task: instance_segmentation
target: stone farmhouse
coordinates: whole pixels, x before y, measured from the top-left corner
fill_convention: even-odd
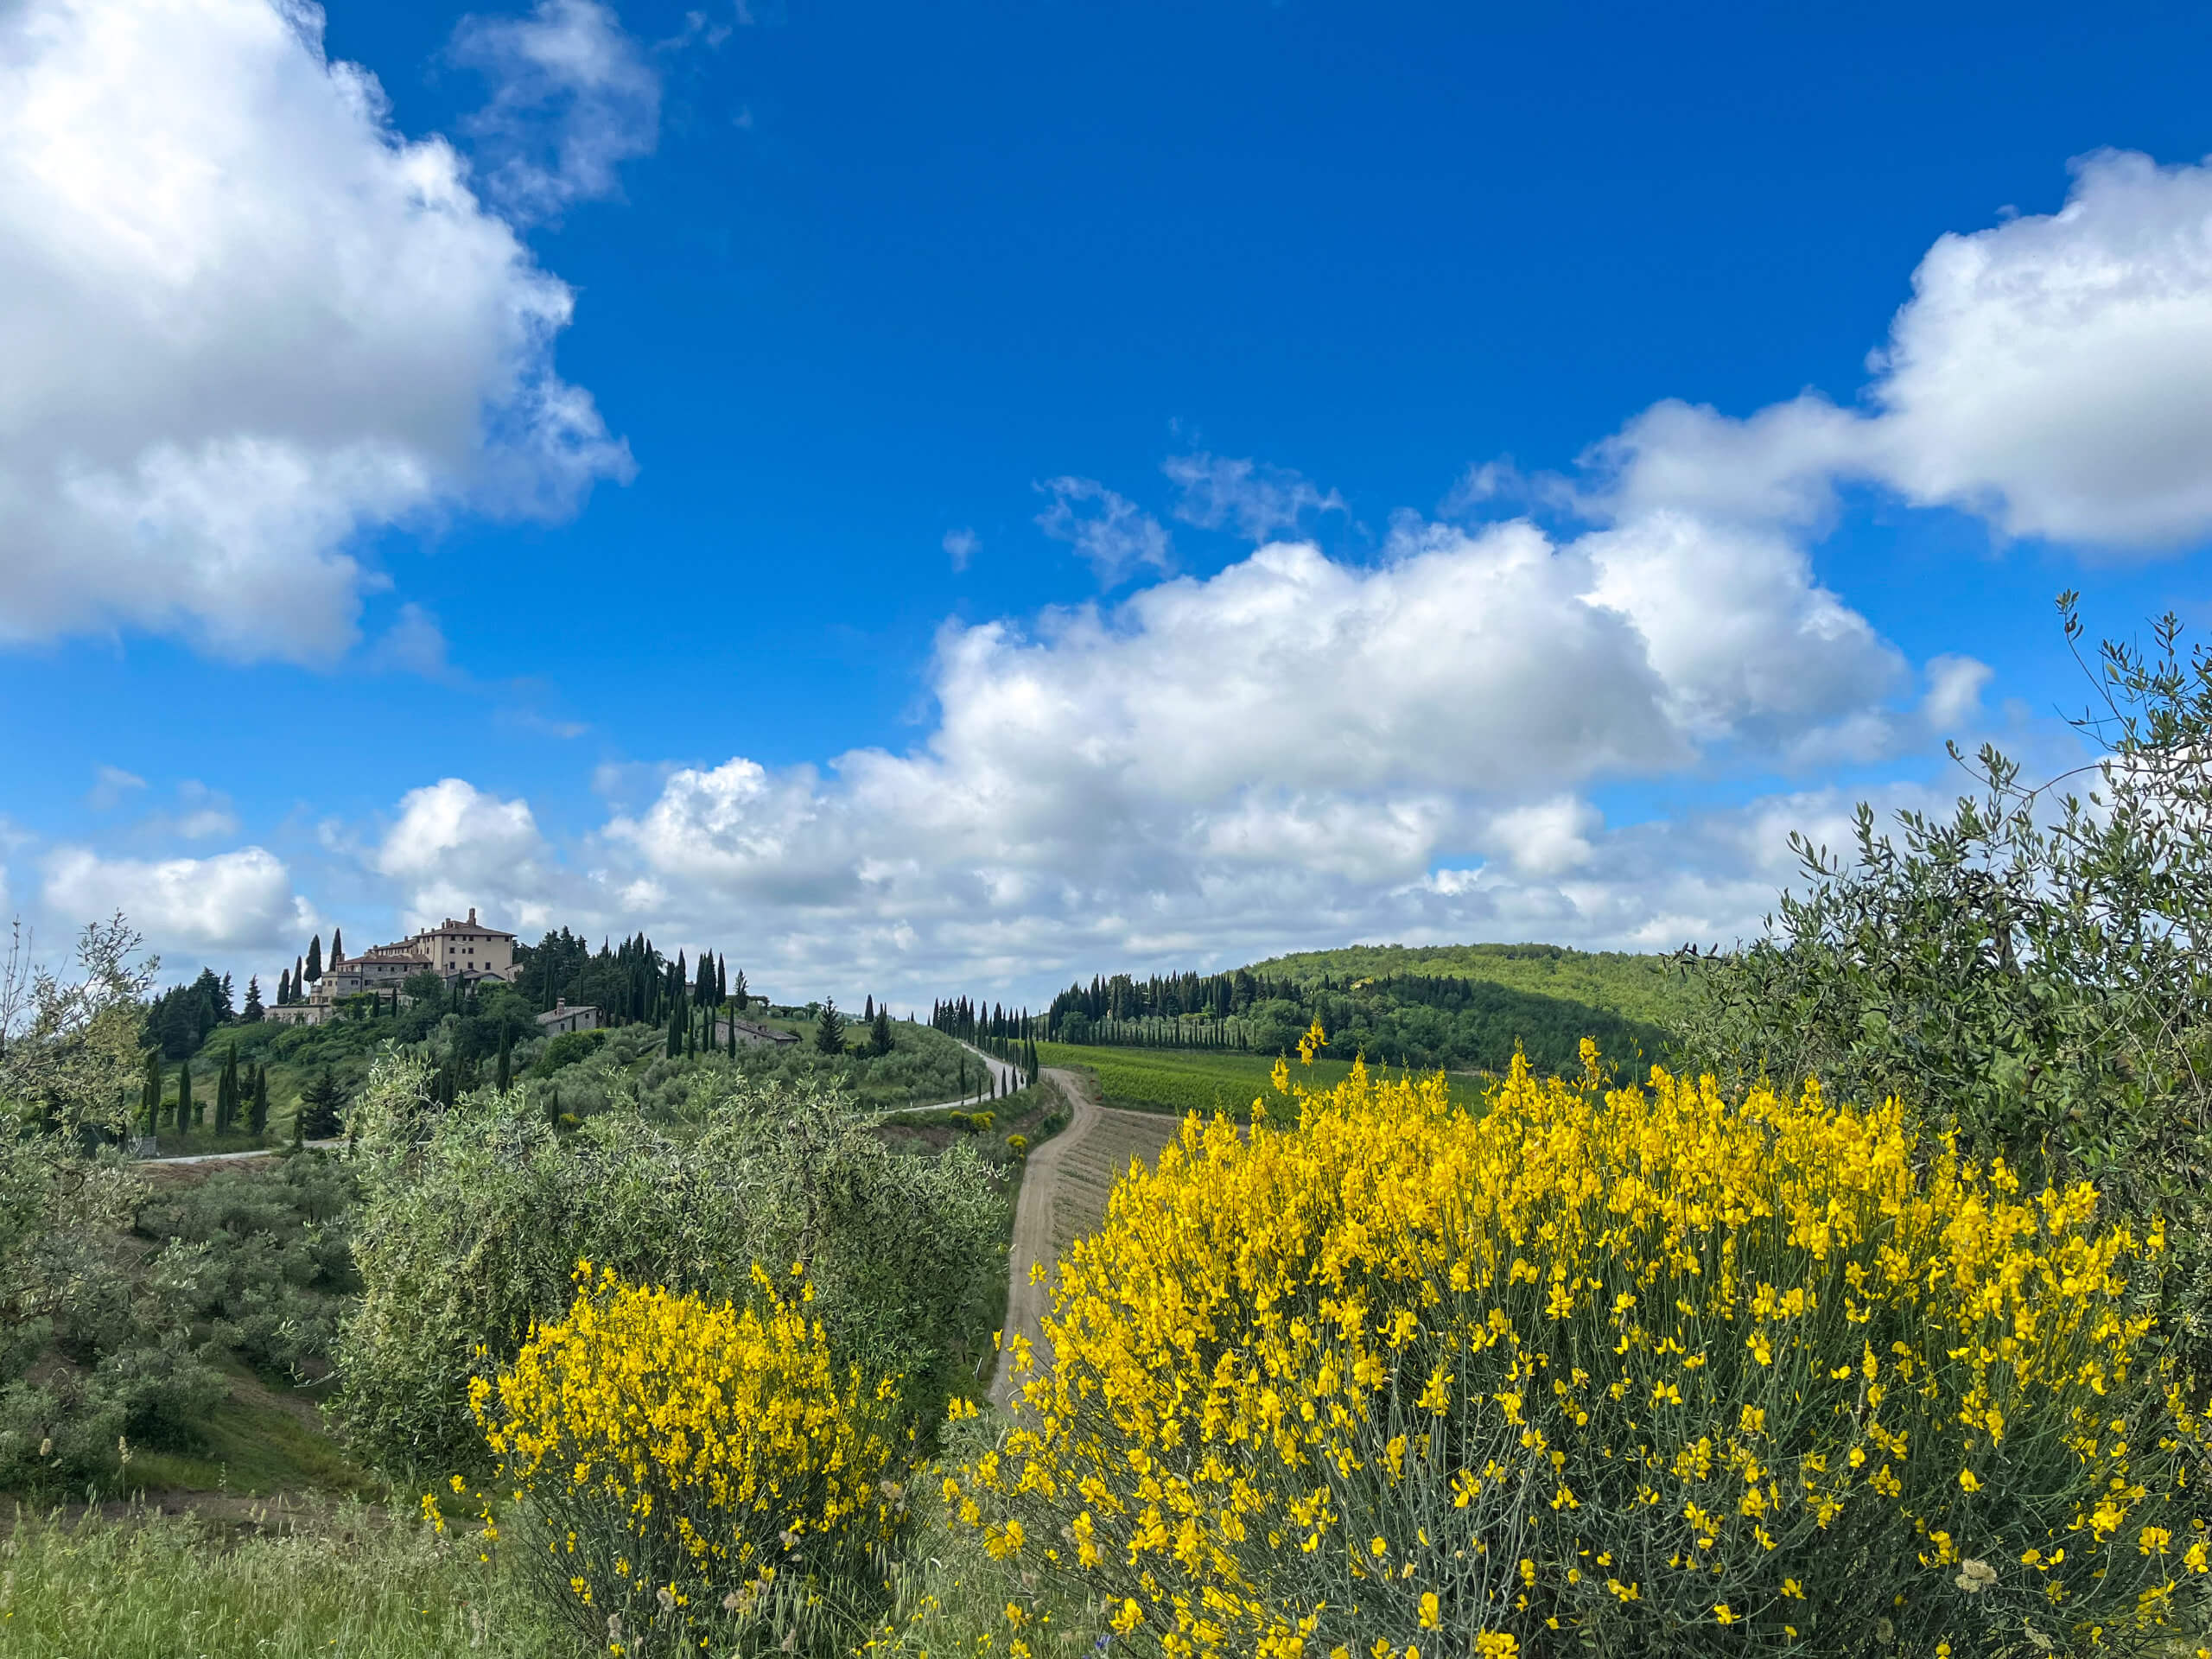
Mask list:
[[[465,921],[448,918],[438,926],[396,943],[378,945],[351,957],[334,957],[301,1001],[265,1007],[264,1017],[277,1023],[317,1025],[334,1017],[345,998],[369,992],[397,992],[405,980],[425,971],[436,971],[449,987],[489,982],[505,984],[512,979],[514,935],[480,923],[473,906]]]
[[[597,1030],[610,1023],[599,1008],[592,1005],[570,1006],[563,998],[557,998],[555,1009],[536,1015],[537,1022],[542,1032],[551,1036],[572,1032]]]

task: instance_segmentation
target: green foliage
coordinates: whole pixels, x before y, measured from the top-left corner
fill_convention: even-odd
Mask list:
[[[94,1166],[109,1197],[73,1216],[49,1210],[46,1225],[10,1262],[12,1294],[0,1318],[0,1484],[21,1491],[74,1491],[190,1478],[185,1466],[212,1453],[209,1433],[230,1390],[224,1367],[247,1367],[285,1388],[327,1379],[340,1310],[356,1287],[346,1236],[354,1187],[344,1167],[314,1155],[219,1171],[200,1184],[156,1191],[131,1167]],[[239,1437],[255,1446],[292,1427],[265,1414]],[[123,1441],[137,1461],[124,1465]]]
[[[827,1055],[842,1055],[846,1047],[844,1019],[832,1001],[824,1001],[817,1020],[813,1043],[818,1052]]]
[[[347,1092],[332,1067],[327,1065],[301,1094],[296,1119],[299,1134],[306,1139],[327,1139],[340,1133]]]
[[[1516,1052],[1547,1075],[1572,1074],[1585,1037],[1626,1060],[1661,1052],[1666,1034],[1652,1019],[1620,1013],[1619,1002],[1671,1011],[1680,991],[1670,981],[1665,1001],[1649,993],[1662,958],[1598,957],[1541,946],[1451,947],[1427,956],[1394,946],[1314,953],[1217,975],[1116,976],[1071,987],[1056,997],[1040,1029],[1056,1040],[1086,1046],[1275,1055],[1287,1052],[1317,1019],[1332,1035],[1333,1052],[1414,1069],[1507,1071]],[[1012,1062],[1027,1063],[1027,1048],[1010,1043],[995,1051]],[[965,1001],[950,1006],[953,1027],[965,1033]],[[1438,972],[1467,963],[1482,972]],[[1017,1020],[1012,1036],[1036,1035]]]
[[[266,1376],[296,1383],[317,1382],[331,1376],[338,1325],[359,1282],[351,1258],[350,1233],[359,1198],[359,1185],[347,1165],[315,1151],[297,1157],[219,1169],[202,1183],[155,1193],[138,1206],[135,1232],[161,1251],[150,1265],[153,1274],[175,1287],[176,1302],[212,1344]]]
[[[493,1659],[570,1659],[574,1640],[550,1625],[499,1563],[480,1562],[474,1545],[441,1540],[428,1529],[357,1508],[285,1514],[289,1529],[233,1535],[193,1517],[135,1513],[113,1521],[90,1516],[73,1524],[34,1515],[20,1517],[0,1544],[0,1659],[42,1659],[98,1654],[100,1659],[332,1659],[332,1656],[442,1659],[467,1652]]]
[[[1282,978],[1306,984],[1410,976],[1479,980],[1523,993],[1560,998],[1647,1024],[1664,1027],[1681,1012],[1684,1001],[1681,981],[1666,957],[1611,952],[1585,952],[1555,945],[1493,944],[1440,946],[1362,945],[1289,954],[1251,964],[1247,971],[1257,977]]]
[[[77,974],[67,977],[32,963],[21,935],[0,972],[0,1109],[10,1132],[0,1135],[0,1485],[21,1488],[79,1486],[112,1472],[120,1438],[172,1440],[219,1387],[186,1329],[174,1276],[135,1274],[133,1256],[117,1244],[143,1190],[143,1179],[118,1157],[111,1143],[130,1131],[145,1087],[138,1038],[149,969],[137,962],[137,939],[119,919],[87,929],[79,943]]]
[[[2024,785],[2017,764],[1986,747],[1973,764],[1979,787],[1945,819],[1905,812],[1891,835],[1861,805],[1849,862],[1796,836],[1803,893],[1783,895],[1767,938],[1702,968],[1682,1042],[1692,1062],[1732,1078],[1817,1077],[1844,1096],[1875,1101],[1892,1093],[1980,1154],[2002,1153],[2032,1172],[2090,1178],[2122,1205],[2168,1215],[2175,1247],[2164,1313],[2202,1371],[2212,1332],[2212,1209],[2203,1198],[2212,1096],[2212,654],[2180,651],[2177,625],[2167,619],[2151,652],[2107,645],[2093,670],[2101,709],[2076,723],[2102,750],[2085,796]],[[2069,594],[2060,603],[2069,642],[2082,632]]]
[[[609,1033],[603,1029],[561,1033],[550,1039],[531,1068],[531,1075],[541,1078],[551,1077],[564,1068],[588,1058],[602,1046]]]
[[[721,1056],[685,1063],[696,1084],[682,1138],[655,1126],[633,1109],[604,1110],[567,1135],[550,1125],[541,1101],[478,1094],[436,1113],[424,1101],[422,1064],[394,1057],[381,1061],[354,1114],[368,1201],[355,1246],[366,1294],[345,1332],[343,1416],[357,1444],[389,1467],[471,1468],[482,1459],[465,1398],[467,1378],[515,1354],[533,1321],[566,1308],[578,1260],[611,1268],[627,1279],[716,1297],[744,1297],[753,1262],[808,1262],[819,1314],[841,1357],[910,1378],[922,1408],[942,1395],[947,1368],[966,1363],[964,1314],[979,1281],[1001,1273],[1002,1198],[995,1175],[964,1146],[929,1160],[893,1155],[845,1099],[817,1086],[758,1083],[733,1073]]]

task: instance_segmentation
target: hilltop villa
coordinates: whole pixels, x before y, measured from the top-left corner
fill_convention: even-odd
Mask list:
[[[465,921],[451,918],[400,942],[378,945],[350,958],[334,955],[320,979],[312,982],[302,1001],[265,1007],[264,1017],[280,1023],[315,1025],[331,1019],[343,999],[366,992],[398,991],[404,980],[427,971],[435,971],[450,987],[490,982],[505,984],[512,979],[514,935],[481,924],[473,906]]]

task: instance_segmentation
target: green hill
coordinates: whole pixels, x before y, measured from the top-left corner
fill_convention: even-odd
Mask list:
[[[1585,952],[1554,944],[1363,945],[1293,953],[1249,964],[1248,972],[1312,985],[1326,979],[1340,983],[1403,976],[1465,978],[1486,982],[1509,989],[1580,1003],[1654,1026],[1669,1026],[1681,1007],[1684,985],[1665,957],[1615,952]]]

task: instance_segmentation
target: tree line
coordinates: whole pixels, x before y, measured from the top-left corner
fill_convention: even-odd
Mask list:
[[[1657,1056],[1666,1042],[1661,1027],[1573,999],[1515,988],[1470,976],[1406,974],[1372,978],[1331,974],[1296,980],[1238,969],[1226,973],[1096,976],[1058,994],[1041,1020],[1024,1025],[1050,1039],[1079,1045],[1280,1053],[1317,1019],[1329,1033],[1331,1053],[1416,1068],[1504,1071],[1518,1050],[1541,1071],[1574,1070],[1582,1039],[1593,1038],[1604,1052],[1624,1059]]]

